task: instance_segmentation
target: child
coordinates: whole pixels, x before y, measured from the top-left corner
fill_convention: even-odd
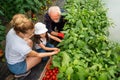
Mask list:
[[[41,52],[52,51],[58,50],[58,48],[56,48],[51,44],[47,41],[49,41],[49,37],[50,38],[58,42],[60,42],[62,41],[58,38],[54,36],[49,34],[48,32],[47,34],[48,29],[46,28],[45,24],[44,24],[40,22],[39,22],[35,24],[35,34],[34,32],[35,35],[34,36],[35,48],[37,52]],[[43,60],[44,60],[44,59],[43,58]]]

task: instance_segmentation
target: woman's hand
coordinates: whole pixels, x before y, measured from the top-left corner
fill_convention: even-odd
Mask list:
[[[54,51],[59,49],[57,48],[52,48]]]

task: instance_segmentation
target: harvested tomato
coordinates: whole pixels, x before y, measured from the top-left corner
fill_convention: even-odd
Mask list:
[[[49,72],[46,72],[45,75],[49,75]]]
[[[50,75],[51,76],[54,74],[51,72]]]
[[[52,79],[56,79],[56,76],[54,75],[53,74]]]
[[[53,64],[49,64],[46,68],[45,76],[44,76],[42,80],[57,80],[57,75],[59,71],[58,67],[54,67],[53,69],[50,69],[50,66]]]
[[[46,77],[43,77],[42,80],[46,80]]]
[[[50,75],[46,75],[46,78],[49,79],[50,77]]]
[[[53,73],[56,73],[56,70],[53,70]]]

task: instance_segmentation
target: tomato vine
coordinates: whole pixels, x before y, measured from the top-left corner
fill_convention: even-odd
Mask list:
[[[120,73],[120,57],[119,53],[120,49],[120,45],[109,40],[108,37],[109,34],[108,29],[109,26],[112,25],[108,18],[106,14],[107,11],[101,1],[102,0],[67,0],[65,6],[64,6],[67,11],[67,13],[64,13],[65,17],[68,21],[64,27],[65,37],[63,41],[58,45],[60,47],[61,51],[59,54],[54,56],[53,59],[53,66],[58,67],[59,67],[59,71],[58,78],[60,80],[104,80],[115,80],[119,78],[120,77],[115,75]]]

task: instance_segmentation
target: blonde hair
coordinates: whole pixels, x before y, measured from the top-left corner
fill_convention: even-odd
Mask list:
[[[10,22],[11,26],[14,26],[14,21],[15,23],[16,19],[21,18],[25,18],[27,17],[23,14],[16,14],[16,16],[15,14]]]
[[[61,11],[59,7],[57,6],[52,6],[48,9],[48,13],[50,16],[51,13],[55,13],[56,12],[60,14],[61,14]]]
[[[31,21],[27,18],[26,17],[24,14],[18,14],[14,15],[10,23],[11,25],[12,26],[13,26],[15,31],[18,32],[26,33],[29,29],[34,29],[34,25],[33,25],[32,21]]]

